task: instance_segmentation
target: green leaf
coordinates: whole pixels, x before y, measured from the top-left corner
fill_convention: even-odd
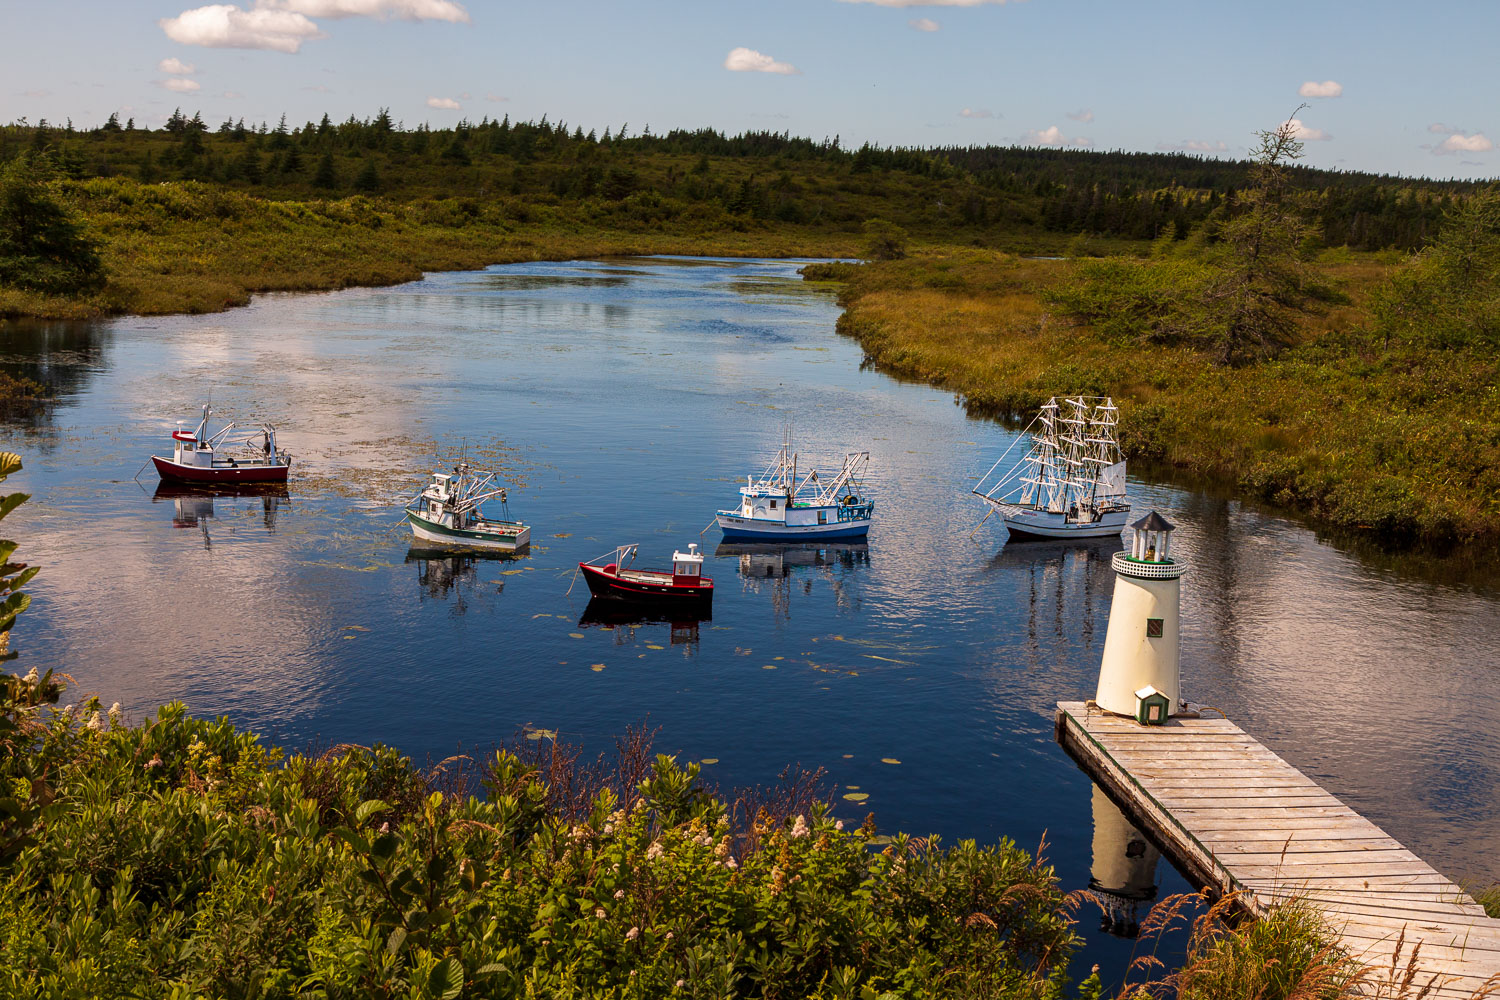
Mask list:
[[[405,928],[398,926],[393,929],[388,937],[386,945],[387,951],[392,955],[398,954],[405,943],[407,936],[407,932]]]
[[[0,479],[7,477],[22,468],[22,459],[18,454],[10,452],[0,452]]]
[[[30,499],[30,495],[22,493],[14,493],[0,497],[0,518],[2,518],[15,509],[16,507]]]
[[[428,991],[437,1000],[456,1000],[463,990],[465,979],[463,965],[455,958],[450,957],[443,960],[433,967],[428,979]]]
[[[363,802],[357,807],[355,818],[357,823],[362,825],[373,815],[390,809],[389,804],[381,800],[371,799]]]
[[[381,860],[387,860],[394,856],[400,839],[394,834],[386,833],[376,838],[370,848],[369,852],[372,857]]]

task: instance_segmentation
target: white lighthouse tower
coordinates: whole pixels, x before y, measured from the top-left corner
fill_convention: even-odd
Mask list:
[[[1154,511],[1131,525],[1133,536],[1130,550],[1115,553],[1112,563],[1116,578],[1103,655],[1100,677],[1095,702],[1105,711],[1132,717],[1150,709],[1150,702],[1164,699],[1168,714],[1179,714],[1187,709],[1181,695],[1179,645],[1180,579],[1188,566],[1170,557],[1170,535],[1174,527]]]

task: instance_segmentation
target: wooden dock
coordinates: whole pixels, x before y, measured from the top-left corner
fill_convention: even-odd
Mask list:
[[[1279,901],[1301,897],[1318,909],[1352,955],[1387,975],[1396,956],[1399,976],[1416,947],[1420,974],[1412,992],[1429,985],[1427,996],[1468,999],[1489,986],[1499,998],[1500,968],[1500,920],[1491,919],[1473,899],[1409,850],[1226,719],[1172,718],[1165,726],[1147,727],[1079,701],[1058,703],[1056,739],[1140,828],[1197,883],[1220,895],[1232,892],[1250,912],[1261,915]]]

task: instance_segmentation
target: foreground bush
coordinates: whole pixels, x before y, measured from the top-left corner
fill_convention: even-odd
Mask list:
[[[847,830],[820,805],[785,816],[811,786],[794,782],[788,794],[720,800],[703,787],[696,765],[645,754],[637,738],[610,774],[581,772],[564,751],[539,740],[497,753],[473,773],[487,796],[463,794],[463,760],[421,774],[391,749],[340,747],[321,755],[285,758],[227,722],[192,719],[177,703],[135,728],[92,701],[78,709],[15,708],[5,767],[11,786],[46,784],[46,803],[0,874],[0,996],[344,997],[679,996],[853,997],[904,996],[1043,997],[1059,994],[1073,937],[1053,872],[1008,842],[991,849],[896,838],[878,854],[868,848],[874,824]]]

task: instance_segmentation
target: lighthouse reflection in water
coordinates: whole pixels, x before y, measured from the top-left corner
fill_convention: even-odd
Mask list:
[[[1156,875],[1160,854],[1098,786],[1092,786],[1092,811],[1094,828],[1091,875],[1089,889],[1102,911],[1101,930],[1119,937],[1133,938],[1138,935],[1141,920],[1157,896],[1158,886]]]

